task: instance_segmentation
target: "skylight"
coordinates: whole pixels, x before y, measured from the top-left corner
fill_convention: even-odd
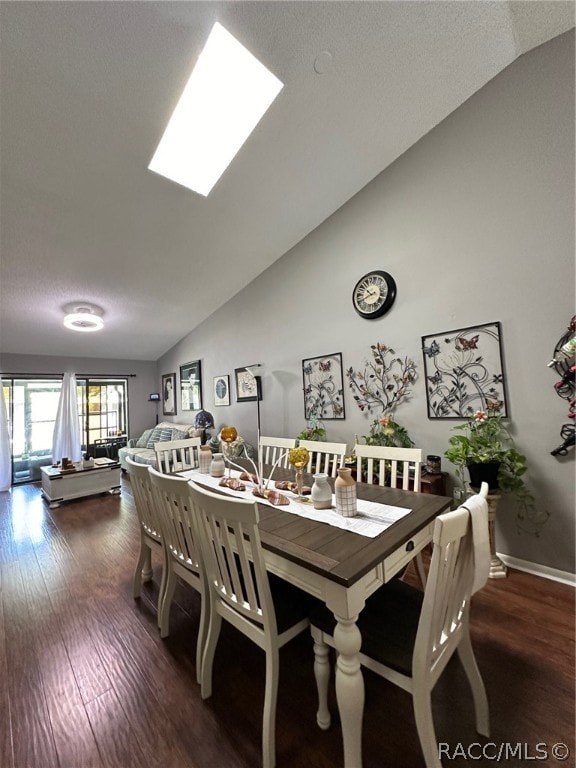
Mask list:
[[[215,23],[148,168],[200,194],[207,196],[284,85],[219,23]]]

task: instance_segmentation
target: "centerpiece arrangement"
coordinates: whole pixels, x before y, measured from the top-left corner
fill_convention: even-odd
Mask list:
[[[220,484],[234,490],[243,491],[246,487],[243,481],[251,481],[254,486],[252,492],[255,496],[266,499],[274,505],[286,505],[290,503],[288,498],[275,489],[269,487],[271,479],[276,468],[285,457],[287,452],[281,454],[272,467],[268,478],[264,477],[263,463],[261,453],[256,464],[247,449],[247,444],[238,433],[236,428],[232,426],[223,427],[220,433],[220,439],[224,447],[223,451],[228,467],[228,476],[221,479]],[[254,471],[248,471],[242,466],[234,461],[233,458],[246,458],[250,463]],[[234,467],[240,471],[240,477],[236,478],[231,476],[231,467]]]

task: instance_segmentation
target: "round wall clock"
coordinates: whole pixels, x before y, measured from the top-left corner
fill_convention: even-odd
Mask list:
[[[385,314],[392,306],[396,297],[396,283],[390,274],[381,270],[373,270],[362,277],[355,285],[352,296],[353,306],[359,315],[367,319],[375,319]]]

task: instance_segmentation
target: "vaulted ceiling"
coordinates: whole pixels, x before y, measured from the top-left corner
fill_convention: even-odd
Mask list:
[[[0,3],[0,346],[1,352],[154,360],[266,269],[519,55],[574,26],[573,2],[331,2],[6,2]],[[219,21],[285,83],[282,91],[207,199],[147,170],[148,163],[214,21]],[[88,302],[103,308],[105,331],[80,335],[62,327],[64,307]]]

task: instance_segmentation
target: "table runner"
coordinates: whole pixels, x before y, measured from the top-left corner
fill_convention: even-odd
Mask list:
[[[238,498],[246,498],[313,520],[326,523],[342,529],[372,538],[376,537],[394,523],[412,511],[412,510],[360,499],[357,503],[358,512],[356,516],[349,518],[343,517],[335,511],[334,494],[332,509],[315,510],[311,502],[297,502],[289,491],[281,492],[290,500],[290,504],[276,507],[264,498],[252,496],[252,490],[255,484],[250,481],[242,481],[246,487],[246,491],[236,491],[224,486],[219,485],[221,478],[215,478],[196,469],[192,469],[177,474],[197,483]],[[232,469],[232,477],[239,478],[240,472]],[[274,488],[274,482],[270,481],[270,487]]]

